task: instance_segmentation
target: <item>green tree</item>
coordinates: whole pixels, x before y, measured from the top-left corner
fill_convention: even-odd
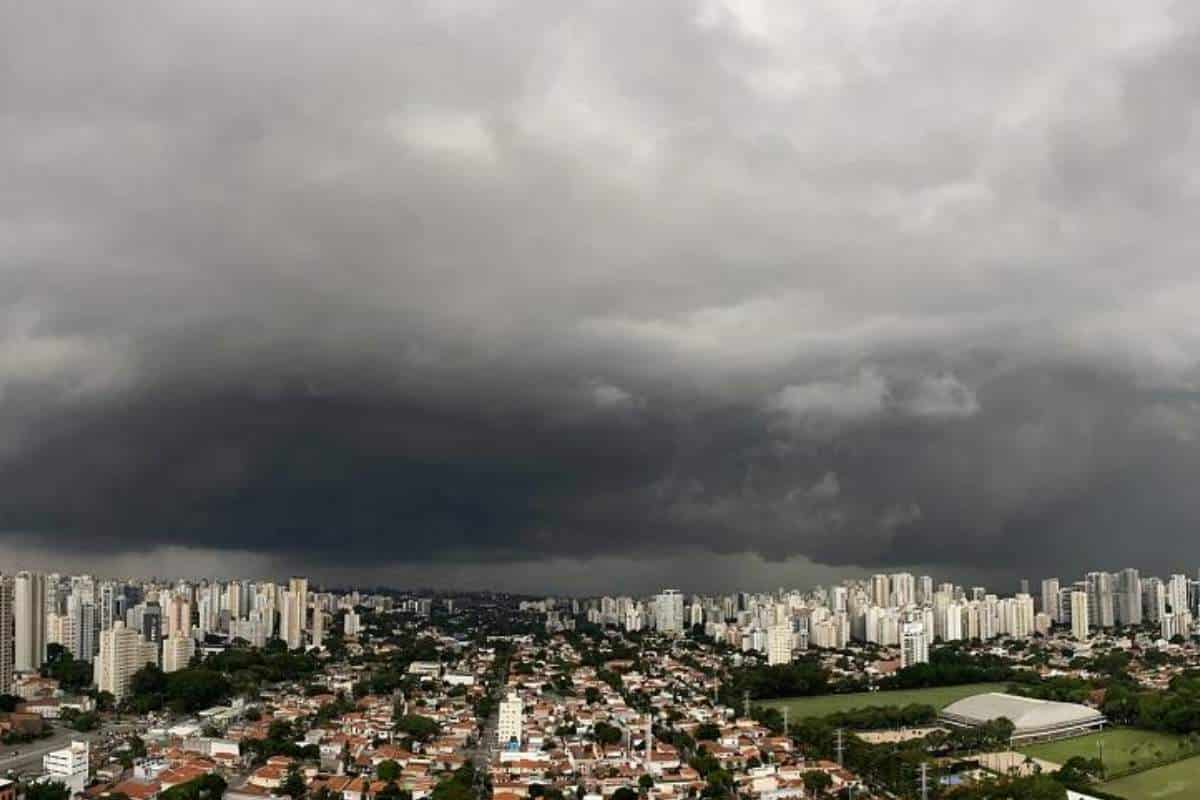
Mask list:
[[[615,726],[603,721],[598,721],[593,728],[593,734],[596,741],[602,745],[609,745],[614,744],[620,741],[622,737],[621,730]]]
[[[289,771],[285,779],[275,792],[275,794],[288,796],[295,800],[299,800],[304,797],[307,788],[304,779],[299,770],[294,764]]]
[[[804,773],[802,778],[806,791],[817,797],[823,797],[832,784],[832,778],[828,773],[818,770],[812,770]]]
[[[435,720],[421,715],[413,714],[406,714],[395,720],[395,731],[405,733],[417,741],[426,742],[437,736],[440,732],[440,727]]]
[[[32,783],[25,786],[25,800],[69,800],[70,792],[67,786],[60,782],[46,782],[44,783]]]
[[[376,767],[376,775],[379,780],[389,784],[396,781],[400,774],[400,766],[395,760],[388,759],[380,762]]]

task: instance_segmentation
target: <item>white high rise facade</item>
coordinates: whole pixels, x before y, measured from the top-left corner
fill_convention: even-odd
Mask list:
[[[767,641],[767,657],[768,665],[779,665],[791,663],[794,636],[790,622],[773,624],[768,628]]]
[[[118,702],[127,695],[132,675],[148,664],[158,664],[158,649],[155,643],[145,641],[138,632],[126,627],[124,621],[115,621],[108,631],[101,631],[99,653],[94,667],[95,681],[99,690],[110,692]]]
[[[509,694],[499,705],[497,736],[499,744],[503,748],[515,741],[519,747],[523,737],[523,700],[514,692]]]
[[[1047,614],[1053,622],[1059,622],[1059,603],[1058,599],[1060,588],[1060,582],[1058,578],[1048,578],[1041,581],[1042,612]]]
[[[917,664],[928,663],[929,659],[929,641],[927,637],[924,624],[917,622],[908,622],[903,624],[901,636],[901,667],[906,668]]]
[[[670,635],[678,635],[683,633],[684,621],[684,598],[678,590],[672,589],[665,589],[655,598],[655,627],[658,632]]]
[[[162,669],[165,674],[181,670],[188,666],[193,655],[195,644],[194,640],[189,636],[180,633],[163,640],[162,645]]]
[[[1089,610],[1088,593],[1080,591],[1074,591],[1071,595],[1071,619],[1072,633],[1075,639],[1081,641],[1087,640],[1089,635]]]
[[[45,661],[47,644],[47,604],[45,575],[23,571],[16,574],[13,584],[12,611],[14,622],[14,667],[16,671],[27,672],[37,671]]]
[[[286,614],[286,624],[282,626],[285,641],[289,649],[293,650],[303,648],[308,603],[308,582],[306,577],[292,577],[289,582],[289,586],[285,602]]]

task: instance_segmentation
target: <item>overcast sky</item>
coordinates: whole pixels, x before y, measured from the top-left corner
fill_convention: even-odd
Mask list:
[[[512,0],[89,3],[42,1],[0,4],[0,556],[5,564],[130,572],[276,574],[302,569],[317,579],[559,592],[764,588],[905,568],[995,583],[1129,565],[1160,573],[1200,568],[1200,236],[1200,10],[1187,3],[716,0],[633,2]]]

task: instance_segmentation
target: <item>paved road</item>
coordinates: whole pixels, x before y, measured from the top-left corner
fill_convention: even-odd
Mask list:
[[[0,775],[11,770],[19,774],[41,772],[42,757],[49,752],[65,747],[73,740],[85,740],[95,743],[100,737],[100,732],[81,733],[59,726],[51,737],[33,742],[10,746],[0,746]],[[16,756],[12,755],[14,750],[19,752]]]

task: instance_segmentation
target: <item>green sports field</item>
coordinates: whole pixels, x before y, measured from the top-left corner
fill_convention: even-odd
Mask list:
[[[1200,757],[1194,757],[1161,767],[1138,773],[1100,785],[1101,789],[1108,793],[1133,800],[1189,800],[1200,797]]]
[[[947,687],[937,687],[925,689],[869,692],[780,699],[763,701],[764,705],[781,709],[788,708],[790,719],[795,720],[806,717],[821,717],[834,713],[859,708],[893,706],[905,706],[911,704],[928,704],[940,709],[965,697],[988,692],[1003,692],[1008,684],[994,683],[981,683]]]
[[[1089,758],[1098,758],[1102,742],[1104,763],[1108,772],[1123,772],[1181,755],[1179,743],[1187,741],[1182,737],[1165,733],[1127,728],[1111,728],[1103,732],[1058,741],[1024,745],[1016,748],[1021,753],[1061,765],[1074,756]]]

